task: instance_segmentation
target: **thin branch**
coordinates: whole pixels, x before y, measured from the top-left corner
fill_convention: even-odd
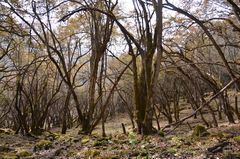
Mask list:
[[[238,77],[232,80],[226,85],[218,92],[216,94],[212,95],[212,97],[208,100],[201,106],[197,109],[190,115],[184,118],[179,121],[172,124],[170,125],[175,125],[173,129],[166,133],[169,134],[171,133],[180,126],[183,122],[192,117],[199,111],[210,104],[211,102],[221,94],[227,89],[240,79],[240,77]],[[167,128],[168,127],[170,126],[168,125],[164,127],[163,130]]]

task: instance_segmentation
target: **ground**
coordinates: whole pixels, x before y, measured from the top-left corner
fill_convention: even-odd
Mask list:
[[[171,134],[165,135],[161,131],[157,134],[149,136],[141,136],[132,131],[129,121],[126,115],[119,115],[117,118],[109,120],[106,124],[107,137],[101,137],[101,130],[99,127],[89,136],[78,134],[78,128],[69,130],[65,136],[58,133],[59,129],[55,129],[50,132],[46,132],[42,135],[29,137],[12,134],[14,133],[10,130],[0,133],[0,158],[5,159],[23,158],[30,159],[45,159],[49,158],[64,159],[68,158],[69,159],[121,159],[134,158],[139,159],[143,158],[164,159],[181,159],[194,158],[192,159],[216,158],[235,159],[240,158],[240,124],[229,124],[225,122],[220,123],[219,127],[207,129],[208,133],[204,133],[193,136],[193,132],[190,128],[188,124],[183,124]],[[199,119],[192,119],[190,124],[192,128],[197,126]],[[122,134],[121,123],[125,123],[127,130],[127,134]],[[171,130],[173,127],[169,127],[166,131]]]

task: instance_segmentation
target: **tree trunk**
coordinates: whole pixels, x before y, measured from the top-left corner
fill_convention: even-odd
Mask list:
[[[223,96],[222,94],[222,98],[224,107],[224,111],[228,119],[229,123],[235,123],[234,117],[233,116],[233,112],[228,100],[227,91]]]
[[[67,128],[67,118],[68,108],[70,101],[71,94],[69,90],[67,93],[67,94],[63,110],[62,125],[62,129],[61,133],[64,134],[66,134]]]
[[[86,116],[88,115],[85,115],[83,120],[82,121],[82,130],[78,133],[82,134],[87,135],[91,134],[92,129],[91,128],[90,119],[89,121],[90,118]]]
[[[21,78],[20,75],[17,75],[17,84],[16,82],[17,87],[16,90],[15,105],[14,105],[17,112],[17,120],[19,120],[19,127],[17,131],[16,132],[17,134],[19,131],[20,129],[24,135],[25,133],[25,135],[29,133],[29,129],[26,121],[25,112],[22,112],[20,106],[21,99],[22,93],[21,94],[22,86],[20,79]]]
[[[240,119],[240,115],[238,105],[238,98],[236,94],[235,97],[235,113],[238,119],[239,121]]]
[[[145,67],[145,72],[146,90],[146,97],[145,114],[143,124],[143,133],[144,135],[148,135],[153,133],[153,112],[154,114],[153,105],[153,96],[152,73],[152,65],[153,57],[151,56],[146,56],[145,62],[143,64]]]

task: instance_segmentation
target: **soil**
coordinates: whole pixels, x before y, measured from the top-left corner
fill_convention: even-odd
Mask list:
[[[68,130],[67,134],[64,135],[60,134],[58,128],[44,133],[40,136],[33,136],[29,137],[14,134],[14,133],[0,133],[0,159],[8,159],[21,158],[32,159],[96,159],[123,159],[134,158],[138,159],[142,158],[163,159],[208,159],[206,158],[219,159],[240,159],[240,124],[229,124],[225,122],[220,123],[218,128],[210,128],[206,130],[210,133],[202,136],[192,136],[192,130],[189,129],[194,127],[198,124],[200,119],[191,119],[189,124],[183,124],[170,134],[164,136],[164,132],[160,131],[158,134],[147,136],[138,135],[132,130],[131,125],[126,115],[118,115],[117,118],[109,120],[106,124],[107,137],[102,137],[100,127],[95,130],[92,135],[89,136],[78,134],[78,128]],[[122,133],[121,123],[125,124],[127,130],[127,134]],[[169,131],[174,127],[169,127],[164,131]]]

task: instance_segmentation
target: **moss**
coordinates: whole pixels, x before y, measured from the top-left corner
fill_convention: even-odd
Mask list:
[[[65,135],[60,135],[58,139],[57,137],[57,140],[62,142],[65,141],[70,141],[74,139],[74,137],[68,134],[63,134]]]
[[[86,150],[82,153],[86,156],[84,157],[91,157],[89,158],[93,157],[97,157],[95,156],[100,155],[100,151],[95,149],[89,149],[87,150]]]
[[[101,159],[120,159],[120,157],[116,156],[105,156],[103,157],[99,158]]]
[[[51,136],[53,140],[59,139],[61,135],[60,133],[53,133],[49,136]]]
[[[20,157],[13,153],[9,153],[11,154],[5,154],[2,156],[1,157],[0,155],[1,159],[19,159]]]
[[[233,140],[239,143],[240,143],[240,136],[237,136],[233,137]]]
[[[223,133],[225,139],[228,139],[233,138],[233,134],[229,133]]]
[[[8,128],[0,128],[0,134],[8,134],[6,135],[14,134],[14,131]]]
[[[61,136],[61,134],[59,133],[45,132],[44,133],[45,137],[46,135],[45,139],[48,140],[54,141],[55,140],[60,138]]]
[[[19,157],[15,155],[6,155],[2,156],[2,159],[19,159]]]
[[[34,151],[45,150],[50,149],[48,148],[52,148],[52,141],[46,140],[40,140],[39,143],[38,141],[34,147]]]
[[[94,141],[93,146],[103,146],[108,144],[109,142],[108,143],[109,138],[99,138],[101,139],[96,139],[98,140]]]
[[[89,136],[84,136],[81,141],[81,144],[85,144],[89,142],[90,140]]]
[[[199,124],[200,125],[196,125],[193,131],[192,136],[193,137],[204,137],[210,135],[210,134],[203,125]]]
[[[218,139],[219,140],[227,140],[233,138],[233,134],[222,132],[219,132],[211,134],[211,137],[214,137]]]
[[[77,152],[73,151],[74,150],[69,150],[67,153],[66,157],[73,157],[77,155]]]
[[[165,135],[164,131],[161,130],[158,132],[159,136],[164,137]]]
[[[24,149],[20,149],[18,150],[16,155],[20,157],[23,157],[32,156],[32,153]]]

